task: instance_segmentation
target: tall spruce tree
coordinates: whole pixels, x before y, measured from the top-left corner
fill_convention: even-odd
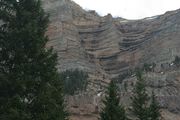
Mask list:
[[[160,108],[158,103],[155,97],[154,90],[152,93],[150,106],[149,107],[149,113],[148,111],[149,116],[149,120],[160,120],[161,115],[160,112]]]
[[[137,80],[137,82],[135,86],[134,93],[133,97],[131,98],[132,100],[132,107],[133,107],[132,111],[134,114],[138,119],[139,120],[148,120],[148,108],[147,104],[148,100],[148,96],[146,92],[145,85],[145,81],[142,76],[142,72],[138,70],[136,74]]]
[[[47,36],[45,34],[48,24],[48,16],[42,9],[40,0],[0,0],[0,119],[3,120],[68,120],[68,115],[65,109],[63,93],[62,92],[62,85],[58,79],[58,75],[56,67],[57,63],[57,55],[50,49],[44,48],[48,40]]]
[[[110,83],[106,94],[108,95],[105,96],[105,100],[103,101],[104,105],[104,109],[103,107],[101,114],[100,112],[100,120],[127,120],[127,119],[124,108],[123,106],[119,104],[119,98],[117,92],[117,87],[115,83],[116,82],[111,81]]]

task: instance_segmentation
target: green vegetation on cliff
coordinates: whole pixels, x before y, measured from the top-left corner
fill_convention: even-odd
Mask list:
[[[86,87],[88,83],[87,78],[88,80],[88,74],[85,72],[81,70],[75,69],[77,70],[68,70],[60,73],[59,75],[61,80],[63,81],[64,85],[64,92],[67,94],[72,95],[76,93],[74,92],[78,92],[81,91],[86,90]]]

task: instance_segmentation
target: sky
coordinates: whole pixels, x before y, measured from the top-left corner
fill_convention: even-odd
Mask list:
[[[140,19],[157,15],[163,14],[167,11],[175,10],[180,8],[180,0],[73,0],[83,8],[87,10],[96,10],[96,12],[102,16],[106,15],[109,13],[110,13],[115,17],[122,17],[128,19]]]

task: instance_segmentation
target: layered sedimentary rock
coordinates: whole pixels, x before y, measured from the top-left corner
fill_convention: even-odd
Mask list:
[[[53,47],[58,54],[58,68],[60,72],[69,69],[81,69],[88,72],[90,76],[89,86],[87,92],[72,97],[68,97],[70,109],[74,116],[74,119],[78,119],[78,116],[85,117],[81,119],[91,119],[89,120],[97,119],[96,108],[98,106],[100,97],[104,90],[104,86],[112,79],[118,79],[118,76],[133,70],[137,67],[141,66],[145,63],[155,63],[156,66],[153,72],[148,73],[145,75],[149,92],[153,88],[161,105],[162,109],[166,109],[165,111],[176,116],[180,113],[180,82],[179,69],[173,66],[172,62],[176,56],[180,56],[180,10],[168,12],[163,15],[147,18],[140,20],[128,20],[121,18],[114,18],[109,14],[103,17],[99,16],[95,11],[85,11],[78,5],[70,0],[43,0],[44,10],[50,14],[50,24],[47,33],[50,39],[46,47]],[[135,81],[135,77],[132,75],[122,81],[120,85],[122,89],[123,102],[124,100],[126,105],[130,102],[129,97]],[[126,89],[124,88],[125,84],[128,85]],[[175,120],[175,118],[171,119],[167,117],[171,120]]]

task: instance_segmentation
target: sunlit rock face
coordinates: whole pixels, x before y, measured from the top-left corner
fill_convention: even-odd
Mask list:
[[[99,16],[95,11],[85,11],[78,5],[70,0],[43,0],[44,10],[50,14],[50,22],[47,33],[50,39],[46,47],[53,47],[58,54],[58,70],[63,71],[69,69],[81,69],[88,72],[90,75],[90,81],[87,92],[83,93],[79,96],[75,96],[68,98],[71,112],[74,113],[73,119],[78,119],[78,116],[84,117],[83,120],[97,120],[97,113],[93,112],[97,105],[99,105],[99,97],[97,97],[98,91],[104,92],[104,86],[112,79],[118,78],[118,76],[133,70],[137,67],[141,66],[145,63],[155,63],[156,65],[154,72],[150,72],[144,75],[147,81],[148,91],[155,90],[158,99],[163,110],[171,115],[176,117],[167,117],[171,120],[175,120],[180,113],[180,78],[179,74],[180,70],[172,65],[172,62],[176,56],[180,56],[180,10],[168,12],[163,15],[152,17],[140,20],[128,20],[121,18],[114,18],[109,14],[103,17]],[[123,95],[124,96],[122,101],[126,101],[125,104],[128,104],[130,101],[128,96],[130,95],[133,85],[135,81],[135,77],[132,75],[121,81],[119,86],[121,86]],[[127,90],[124,89],[124,84],[127,84]],[[164,116],[168,115],[163,113]]]

